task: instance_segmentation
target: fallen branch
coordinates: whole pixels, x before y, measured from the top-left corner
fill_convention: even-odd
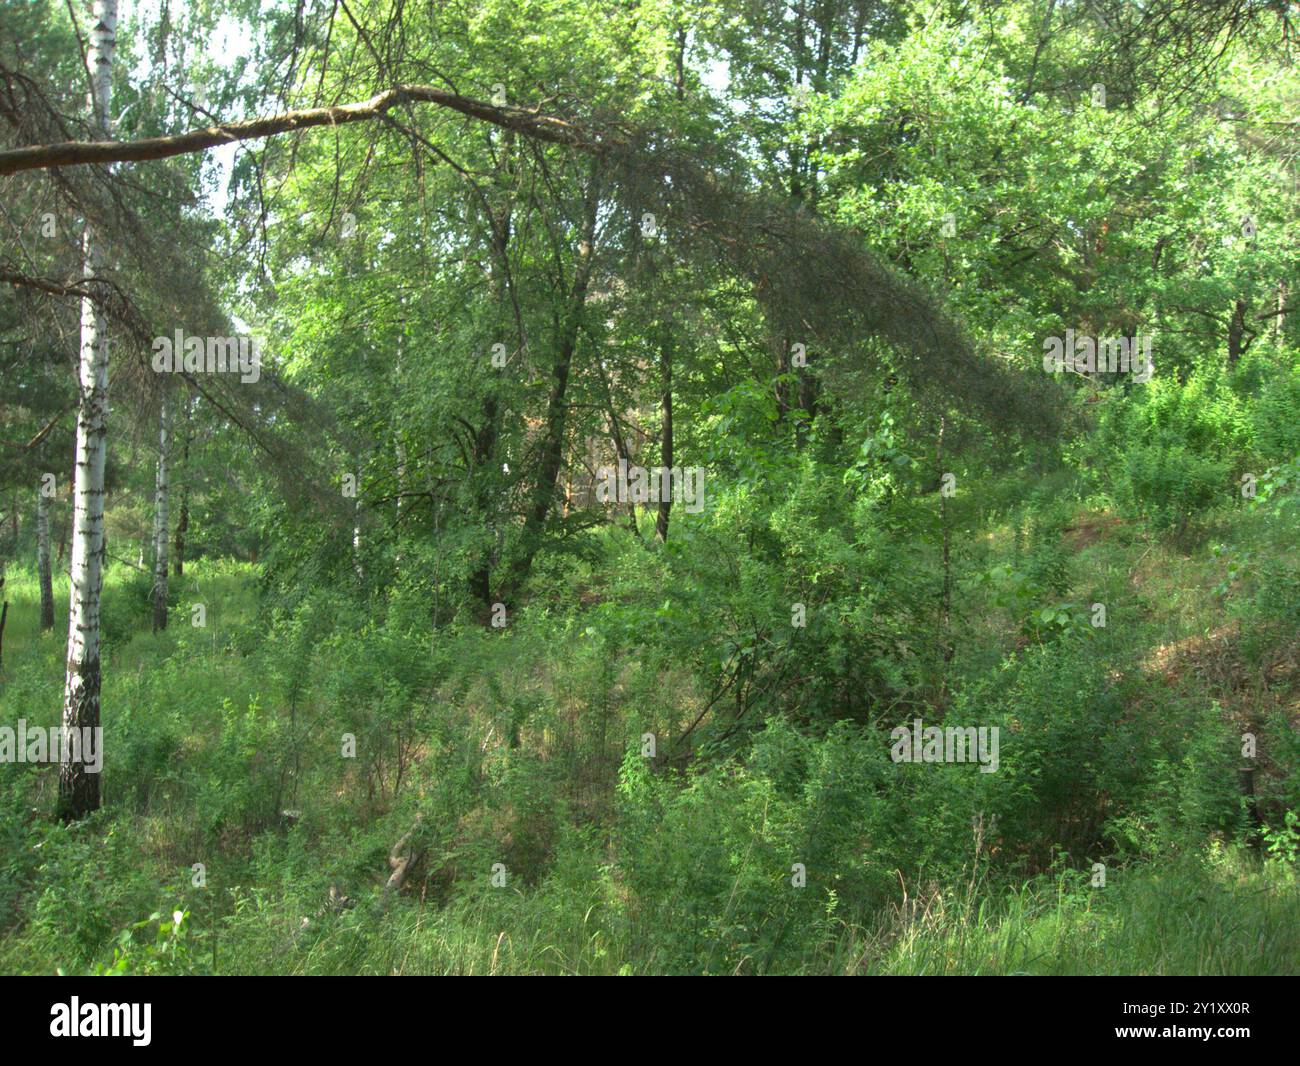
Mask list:
[[[422,823],[422,816],[417,816],[413,825],[397,842],[390,851],[389,858],[390,875],[384,887],[380,903],[386,905],[392,895],[400,890],[409,871],[423,849],[408,849],[408,844]]]
[[[568,122],[524,108],[488,103],[431,86],[399,85],[358,103],[290,111],[277,115],[197,129],[180,134],[129,141],[73,141],[23,147],[0,152],[0,176],[34,169],[156,160],[200,151],[225,144],[265,138],[289,131],[320,126],[333,126],[376,119],[392,108],[407,103],[428,102],[536,139],[596,151],[604,142]]]

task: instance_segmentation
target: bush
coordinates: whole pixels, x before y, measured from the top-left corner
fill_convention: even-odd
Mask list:
[[[1095,441],[1105,461],[1097,465],[1115,500],[1126,513],[1146,520],[1160,532],[1183,531],[1191,520],[1218,505],[1227,505],[1234,500],[1234,474],[1244,468],[1251,436],[1241,402],[1226,388],[1218,371],[1202,370],[1191,374],[1184,384],[1173,378],[1155,378],[1122,404],[1111,405],[1103,415]],[[1079,441],[1074,447],[1081,453],[1092,449],[1091,441]]]

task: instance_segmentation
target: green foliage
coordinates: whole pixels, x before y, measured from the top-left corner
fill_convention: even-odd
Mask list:
[[[170,920],[157,912],[118,935],[113,948],[113,957],[110,963],[92,967],[91,974],[97,976],[187,975],[195,973],[188,923],[189,912],[179,910],[172,913]]]
[[[1255,448],[1262,458],[1270,464],[1289,463],[1293,465],[1300,454],[1300,369],[1293,368],[1288,372],[1279,372],[1266,383],[1255,400],[1250,413],[1252,436]]]
[[[1231,505],[1235,494],[1235,474],[1243,469],[1250,439],[1241,403],[1214,374],[1197,372],[1184,383],[1168,378],[1155,378],[1125,405],[1108,408],[1093,439],[1075,446],[1080,450],[1094,448],[1104,459],[1096,464],[1099,478],[1126,513],[1143,518],[1158,532],[1182,531],[1192,519],[1213,508]]]
[[[1088,20],[1018,0],[987,10],[828,2],[811,6],[581,2],[367,5],[326,24],[311,10],[202,1],[176,26],[143,8],[122,24],[120,137],[176,134],[201,83],[218,118],[365,97],[432,74],[476,101],[504,94],[510,110],[457,115],[427,101],[236,154],[227,183],[196,157],[115,171],[112,198],[31,175],[0,222],[0,265],[47,279],[82,276],[80,222],[38,241],[30,227],[54,198],[102,230],[107,277],[151,331],[252,331],[265,340],[264,379],[180,378],[171,535],[184,538],[185,575],[169,585],[170,626],[151,631],[150,544],[159,382],[115,344],[101,633],[104,810],[74,826],[56,824],[57,767],[0,762],[0,970],[88,974],[531,973],[1283,973],[1300,957],[1297,508],[1300,479],[1300,318],[1283,305],[1296,272],[1293,119],[1298,73],[1249,31],[1192,42],[1192,57],[1131,35],[1120,50]],[[41,298],[0,305],[0,495],[6,622],[0,725],[58,723],[65,685],[68,566],[55,565],[55,631],[40,630],[32,515],[40,474],[72,469],[75,384],[65,365],[78,305],[18,280]],[[84,94],[84,58],[59,4],[0,9],[0,74],[54,107]],[[1044,343],[1065,334],[1153,338],[1154,374],[1044,372]],[[702,471],[703,507],[603,501],[594,490],[600,467],[669,465]],[[891,730],[913,724],[997,731],[997,765],[893,762]],[[73,116],[0,108],[6,139],[77,128]],[[529,117],[605,145],[600,153],[529,135]],[[1252,803],[1241,792],[1245,733],[1258,742]],[[222,26],[247,34],[250,56],[223,61]],[[54,542],[72,515],[59,473]]]
[[[1265,827],[1263,834],[1265,847],[1271,859],[1277,862],[1295,865],[1300,857],[1300,816],[1293,810],[1287,810],[1283,826],[1276,829]]]

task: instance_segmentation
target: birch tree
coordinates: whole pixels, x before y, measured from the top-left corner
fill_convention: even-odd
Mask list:
[[[83,297],[81,304],[78,416],[77,420],[68,650],[62,723],[64,731],[100,727],[100,605],[104,541],[103,515],[108,403],[108,359],[106,321],[97,301]],[[94,128],[107,140],[111,135],[111,70],[116,41],[117,0],[94,0],[87,55],[90,86],[89,107]],[[90,772],[84,762],[73,761],[65,743],[59,778],[59,810],[63,820],[75,820],[99,808],[101,800],[99,774]],[[83,275],[88,286],[99,273],[103,254],[90,221],[85,225]]]

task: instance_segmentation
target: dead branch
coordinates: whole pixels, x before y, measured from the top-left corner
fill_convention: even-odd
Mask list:
[[[397,105],[425,101],[536,139],[592,151],[600,150],[604,140],[564,120],[524,108],[488,103],[432,86],[399,85],[358,103],[290,111],[277,115],[197,129],[180,134],[129,141],[69,141],[0,151],[0,176],[33,169],[157,160],[204,150],[224,144],[264,138],[289,131],[319,126],[333,126],[376,119]]]

